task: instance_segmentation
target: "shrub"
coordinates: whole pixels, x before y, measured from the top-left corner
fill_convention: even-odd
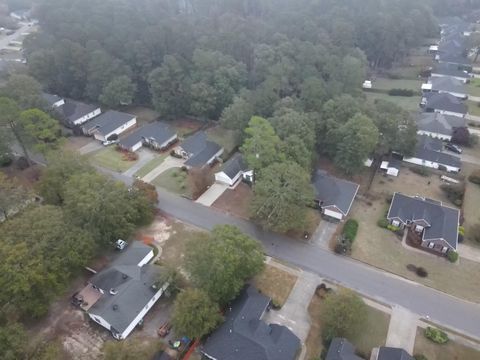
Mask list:
[[[465,230],[464,226],[459,226],[458,231],[459,234],[461,235],[465,235]]]
[[[0,155],[0,167],[6,167],[12,164],[13,160],[13,157],[9,154],[2,154],[4,155]]]
[[[408,89],[397,89],[395,88],[388,91],[388,95],[393,96],[398,96],[411,97],[416,95],[416,91]]]
[[[351,243],[353,243],[354,240],[357,234],[358,228],[358,221],[354,219],[349,219],[345,224],[343,230],[343,234],[345,239]]]
[[[401,229],[400,228],[391,224],[388,224],[387,227],[387,229],[393,232],[397,232]]]
[[[475,184],[476,184],[480,185],[480,169],[475,169],[468,178],[469,181]]]
[[[428,326],[425,330],[425,337],[435,343],[439,344],[443,344],[447,343],[449,339],[447,334],[439,329],[433,328]]]
[[[455,251],[450,251],[447,253],[447,257],[450,262],[455,263],[458,259],[459,256],[457,252]]]
[[[425,355],[421,354],[415,354],[414,357],[415,360],[428,360],[428,359]]]
[[[462,184],[442,184],[440,187],[442,191],[446,194],[447,198],[453,203],[458,206],[461,206],[463,202],[463,198],[465,191],[465,186]]]
[[[423,177],[427,177],[430,176],[430,172],[427,168],[423,167],[411,167],[410,170],[414,173]]]
[[[428,276],[428,272],[422,267],[417,267],[416,272],[417,276],[424,278]]]
[[[382,218],[377,221],[377,225],[382,228],[386,228],[390,225],[388,220],[386,218]]]

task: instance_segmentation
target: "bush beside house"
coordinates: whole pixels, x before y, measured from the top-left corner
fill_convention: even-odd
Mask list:
[[[444,344],[448,342],[449,340],[448,335],[444,332],[442,330],[430,327],[427,327],[424,333],[426,338],[438,344]]]

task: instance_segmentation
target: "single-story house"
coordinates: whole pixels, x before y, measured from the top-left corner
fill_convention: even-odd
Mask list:
[[[101,114],[101,110],[99,106],[84,103],[77,101],[69,99],[62,99],[55,97],[50,97],[50,101],[57,99],[56,103],[51,103],[53,108],[55,104],[56,105],[55,109],[60,115],[65,125],[70,128],[74,128],[83,124],[96,117]]]
[[[453,34],[450,36],[443,36],[441,42],[440,42],[438,51],[435,57],[436,60],[441,63],[445,63],[454,65],[458,65],[464,67],[471,67],[471,61],[467,58],[468,51],[467,47],[466,38],[461,34]]]
[[[459,210],[445,206],[441,202],[417,196],[409,196],[399,193],[395,193],[392,199],[388,213],[387,218],[392,225],[403,229],[406,227],[418,234],[421,238],[421,246],[436,251],[445,255],[448,251],[456,251],[458,243],[458,231],[460,215]]]
[[[330,175],[325,171],[318,169],[315,174],[312,181],[314,187],[316,199],[315,200],[319,205],[323,214],[335,219],[342,220],[348,215],[359,188],[359,185],[352,182],[334,177]]]
[[[462,101],[458,98],[448,93],[436,93],[431,92],[423,94],[422,102],[421,104],[426,112],[437,112],[442,114],[463,117],[467,114],[468,110],[468,106]]]
[[[187,168],[198,167],[203,167],[211,164],[219,158],[223,153],[224,149],[215,142],[208,140],[207,134],[203,131],[199,131],[186,139],[174,150],[177,155],[182,157],[187,160],[184,164]]]
[[[355,347],[347,339],[343,338],[334,338],[331,342],[325,360],[364,360],[355,354]],[[414,358],[408,354],[405,350],[399,348],[385,347],[381,347],[377,349],[379,351],[372,351],[372,356],[371,360],[414,360]]]
[[[388,161],[382,161],[381,166],[380,164],[380,169],[385,171],[386,174],[389,175],[397,177],[400,171],[401,166],[401,162],[400,160],[395,158],[392,158]]]
[[[126,113],[110,110],[85,124],[82,128],[84,133],[84,134],[92,136],[93,135],[96,140],[105,141],[113,135],[119,135],[137,124],[136,116]]]
[[[268,310],[271,300],[252,286],[247,286],[227,309],[225,315],[225,322],[207,338],[201,350],[205,357],[212,360],[245,360],[249,359],[260,360],[295,360],[301,348],[300,340],[292,331],[285,326],[274,324],[268,324],[262,320],[263,315]]]
[[[467,99],[468,95],[463,81],[450,77],[431,77],[427,83],[422,84],[421,88],[424,93],[426,92],[447,93],[461,99]]]
[[[441,63],[435,64],[435,65],[431,71],[431,77],[451,77],[458,80],[462,81],[465,83],[469,82],[473,75],[467,71],[460,68],[456,65]]]
[[[65,100],[61,97],[57,95],[53,94],[46,93],[42,93],[42,98],[47,105],[48,105],[49,109],[55,109],[65,104]]]
[[[80,300],[79,306],[87,313],[92,320],[109,330],[117,340],[125,339],[144,317],[168,287],[168,283],[159,284],[159,278],[163,269],[157,265],[147,264],[154,257],[153,248],[140,242],[135,241],[125,249],[123,253],[107,268],[95,274],[89,281],[88,285],[75,296]]]
[[[439,113],[421,113],[416,116],[417,133],[420,135],[426,135],[434,138],[438,138],[443,140],[450,141],[456,129],[462,128],[466,128],[468,124],[466,119],[462,117],[441,114]]]
[[[436,169],[442,169],[442,167],[448,172],[458,173],[461,169],[461,159],[458,157],[444,152],[444,145],[442,139],[434,138],[424,135],[417,135],[417,143],[414,155],[410,157],[404,157],[403,161],[414,164]]]
[[[225,162],[220,171],[215,174],[215,179],[217,182],[232,186],[240,179],[246,176],[247,180],[251,181],[250,174],[253,173],[249,170],[242,153],[236,153],[226,162]]]
[[[143,126],[119,141],[119,146],[129,151],[134,152],[144,145],[157,150],[163,150],[167,148],[176,141],[177,141],[178,137],[175,131],[173,131],[169,125],[158,121]]]

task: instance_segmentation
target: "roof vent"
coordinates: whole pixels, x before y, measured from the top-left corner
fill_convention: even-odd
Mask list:
[[[116,304],[113,305],[113,309],[114,311],[118,310],[118,305]]]
[[[114,288],[111,288],[109,292],[111,295],[115,295],[119,292]]]

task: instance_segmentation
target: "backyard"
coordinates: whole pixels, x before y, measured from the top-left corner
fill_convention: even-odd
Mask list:
[[[115,146],[111,146],[104,149],[95,152],[89,155],[91,159],[96,165],[115,171],[119,172],[123,172],[127,170],[136,163],[136,160],[129,160],[125,157],[125,153],[116,150]]]
[[[477,349],[463,345],[458,342],[451,340],[445,344],[439,345],[427,339],[424,335],[424,330],[420,328],[417,328],[417,333],[415,341],[414,354],[423,354],[427,359],[442,360],[467,360],[480,359],[480,344],[476,344]]]
[[[420,91],[422,82],[420,80],[404,79],[396,79],[380,78],[376,78],[373,82],[373,88],[382,90],[401,89],[406,89],[415,91],[419,93]]]
[[[293,288],[297,280],[296,276],[285,271],[271,264],[266,264],[265,269],[252,280],[252,284],[261,292],[271,298],[277,305],[283,306],[287,300],[291,291]]]
[[[363,331],[348,339],[355,347],[357,352],[368,359],[370,353],[373,348],[385,345],[390,318],[388,314],[367,305],[367,318],[365,328],[369,331]],[[312,321],[310,331],[306,340],[307,354],[305,358],[307,360],[317,359],[323,349],[321,316],[323,304],[323,299],[317,295],[314,295],[308,308],[309,313]]]
[[[224,148],[224,152],[225,156],[229,156],[233,151],[239,144],[237,135],[235,131],[223,128],[222,126],[216,126],[208,129],[206,132],[210,140],[215,142]]]
[[[391,96],[387,94],[381,93],[365,92],[368,101],[373,102],[378,99],[386,100],[394,103],[408,111],[415,111],[419,110],[420,96],[413,96],[409,97],[399,96]]]
[[[480,271],[480,264],[463,258],[456,264],[449,263],[445,258],[404,247],[399,237],[388,230],[378,227],[377,222],[380,218],[384,218],[388,207],[387,198],[397,191],[409,195],[421,194],[423,196],[442,201],[446,201],[445,196],[439,188],[440,181],[439,177],[432,175],[426,178],[416,175],[406,168],[402,168],[399,177],[387,179],[377,174],[369,195],[357,200],[352,207],[351,217],[357,219],[360,225],[356,239],[353,245],[352,257],[361,261],[440,290],[471,301],[480,302],[480,294],[479,290],[480,280],[477,275]],[[427,270],[428,277],[420,278],[406,268],[410,264],[421,266]]]
[[[135,173],[135,176],[137,176],[140,178],[142,178],[153,170],[161,164],[162,164],[165,159],[168,155],[168,152],[164,152],[162,153],[156,153],[154,158],[152,159],[147,163],[140,169]]]
[[[152,183],[153,185],[161,187],[173,193],[190,198],[192,197],[192,191],[187,172],[179,168],[172,168],[167,170],[153,180]]]
[[[142,125],[146,123],[150,123],[154,121],[159,118],[159,114],[154,110],[150,108],[146,107],[138,106],[134,106],[130,107],[127,107],[124,111],[128,113],[136,116],[137,118],[137,122],[138,126]]]

